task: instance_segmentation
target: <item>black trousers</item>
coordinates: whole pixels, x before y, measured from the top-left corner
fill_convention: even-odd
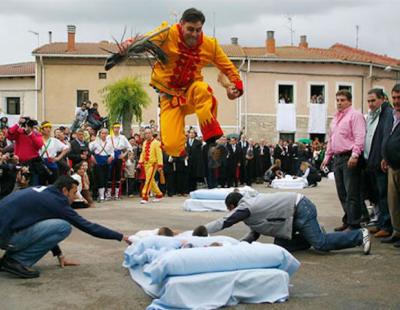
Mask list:
[[[337,192],[340,201],[345,215],[342,217],[343,224],[356,228],[360,227],[363,207],[361,199],[361,175],[360,158],[357,166],[353,168],[346,166],[351,154],[346,155],[335,155],[334,162],[334,169],[333,167]]]
[[[103,165],[95,165],[94,170],[94,175],[96,180],[97,188],[105,188],[107,185],[108,178],[109,172],[109,165],[107,164]]]

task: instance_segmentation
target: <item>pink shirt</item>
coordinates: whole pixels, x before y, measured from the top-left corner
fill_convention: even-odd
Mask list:
[[[341,112],[337,111],[330,127],[329,138],[326,155],[327,162],[336,154],[340,154],[346,152],[352,152],[352,156],[359,157],[362,152],[363,152],[364,148],[366,129],[366,122],[364,117],[359,111],[354,110],[351,106]]]
[[[26,135],[23,128],[20,128],[18,124],[16,124],[9,129],[7,134],[7,138],[12,141],[15,141],[14,148],[14,152],[19,158],[21,162],[25,162],[32,159],[39,157],[39,151],[42,147],[44,143],[41,133],[35,131],[28,135]]]

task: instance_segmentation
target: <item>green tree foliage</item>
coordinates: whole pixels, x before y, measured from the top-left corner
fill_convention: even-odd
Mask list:
[[[117,121],[122,121],[123,133],[125,136],[129,137],[133,117],[139,124],[142,120],[142,110],[149,105],[151,101],[149,96],[144,89],[142,83],[138,77],[126,77],[112,84],[106,86],[103,90],[103,97],[110,121],[111,124]]]

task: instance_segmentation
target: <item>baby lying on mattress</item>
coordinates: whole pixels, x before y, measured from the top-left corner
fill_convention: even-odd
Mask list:
[[[132,242],[132,243],[136,242],[144,238],[152,236],[156,236],[179,237],[195,236],[200,237],[207,237],[208,235],[207,228],[206,230],[205,226],[201,225],[196,228],[192,231],[188,231],[182,232],[181,231],[172,229],[168,227],[161,227],[156,229],[150,230],[144,230],[138,231],[135,235],[131,235],[128,240]]]
[[[250,244],[225,236],[203,237],[170,237],[154,235],[140,240],[127,248],[125,254],[124,267],[129,268],[132,278],[142,287],[145,292],[155,299],[147,309],[214,309],[228,305],[232,306],[240,302],[252,303],[269,302],[278,302],[286,300],[289,294],[289,277],[296,272],[300,264],[289,252],[276,245],[256,243]],[[191,248],[185,248],[189,243]]]

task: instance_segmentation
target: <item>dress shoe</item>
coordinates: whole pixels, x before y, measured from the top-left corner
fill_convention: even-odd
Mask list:
[[[396,235],[392,235],[392,236],[385,238],[381,239],[381,242],[384,243],[390,243],[388,244],[394,243],[398,241],[400,241],[400,236]]]
[[[25,266],[24,266],[20,263],[9,257],[6,257],[6,258],[2,260],[2,269],[7,272],[11,273],[21,278],[36,278],[40,276],[40,275],[39,271],[31,269]]]
[[[393,246],[397,248],[400,248],[400,241],[398,241],[394,243]]]
[[[371,234],[375,234],[380,231],[378,227],[374,226],[370,227],[368,227],[368,229]]]
[[[364,254],[366,255],[370,254],[371,248],[371,244],[370,237],[368,229],[364,228],[361,229],[361,230],[363,238],[362,245]]]
[[[348,227],[348,225],[346,224],[341,224],[343,225],[335,228],[334,227],[334,231],[338,232],[346,230]]]
[[[385,238],[391,236],[391,233],[387,231],[384,230],[380,230],[374,234],[374,237],[377,238]]]

